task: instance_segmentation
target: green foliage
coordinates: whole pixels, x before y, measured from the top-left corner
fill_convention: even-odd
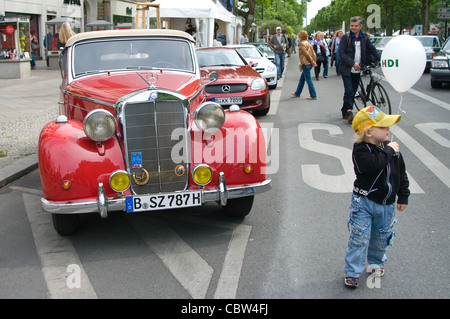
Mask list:
[[[445,8],[444,0],[349,0],[332,0],[330,5],[321,9],[307,27],[308,31],[337,29],[341,28],[343,21],[348,31],[349,21],[352,16],[362,16],[364,23],[369,18],[372,12],[366,8],[372,4],[378,5],[380,9],[380,24],[379,28],[373,29],[369,29],[365,23],[363,25],[364,30],[373,33],[378,33],[385,32],[389,35],[393,29],[411,28],[416,24],[423,24],[422,22],[429,14],[432,22],[435,18],[436,5],[439,1]],[[423,10],[428,6],[431,4],[430,10]]]

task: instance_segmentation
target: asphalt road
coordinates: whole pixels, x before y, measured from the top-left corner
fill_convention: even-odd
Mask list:
[[[362,274],[360,287],[355,290],[344,287],[343,280],[344,256],[348,238],[347,220],[354,175],[350,157],[353,140],[352,128],[340,116],[343,89],[341,80],[331,68],[328,78],[314,81],[319,98],[315,101],[305,101],[306,87],[300,99],[291,97],[298,81],[297,57],[293,54],[288,63],[285,75],[276,90],[271,91],[271,111],[267,116],[258,118],[266,133],[270,165],[268,169],[273,185],[272,191],[256,197],[252,212],[243,220],[228,219],[215,204],[195,209],[174,210],[169,212],[128,214],[118,212],[105,219],[95,215],[82,215],[82,225],[78,233],[69,237],[59,237],[53,229],[50,216],[40,211],[41,186],[37,170],[0,190],[0,298],[76,298],[235,299],[283,299],[318,298],[361,299],[386,298],[450,298],[449,253],[449,221],[450,211],[446,202],[450,186],[450,122],[449,85],[437,90],[429,87],[429,74],[424,74],[415,86],[402,97],[402,121],[393,128],[393,137],[399,144],[406,161],[412,192],[409,205],[404,212],[397,212],[396,237],[393,246],[389,248],[385,275],[382,279]],[[388,83],[383,82],[390,96],[396,114],[401,97]]]

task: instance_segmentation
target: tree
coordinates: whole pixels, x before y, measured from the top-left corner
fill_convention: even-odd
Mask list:
[[[244,18],[245,22],[243,28],[243,33],[248,34],[253,22],[260,20],[278,20],[282,22],[280,25],[284,26],[286,31],[288,29],[292,30],[294,27],[301,26],[305,12],[305,6],[297,2],[297,0],[239,0],[239,5],[237,11],[238,15]],[[264,12],[264,17],[261,17],[260,12]],[[275,29],[270,31],[275,33]]]
[[[420,0],[421,4],[422,4],[421,8],[422,20],[422,33],[423,35],[427,35],[429,33],[430,27],[430,10],[431,0]]]

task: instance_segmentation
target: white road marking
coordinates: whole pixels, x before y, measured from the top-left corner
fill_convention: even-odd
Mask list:
[[[450,170],[431,153],[415,140],[408,134],[397,125],[392,127],[392,131],[397,138],[402,141],[403,144],[410,149],[412,153],[420,159],[426,167],[432,171],[446,186],[450,188]]]
[[[215,299],[232,299],[236,298],[240,275],[245,255],[245,251],[247,246],[252,227],[248,225],[237,224],[233,223],[214,220],[209,220],[196,217],[177,214],[168,214],[163,216],[165,217],[188,222],[223,228],[233,230],[226,254],[219,280],[214,296]]]
[[[22,197],[30,224],[35,243],[36,249],[41,262],[43,274],[49,291],[50,298],[59,299],[95,299],[97,296],[86,273],[83,268],[76,251],[69,238],[59,236],[53,228],[51,216],[45,213],[40,210],[39,197],[25,193],[23,193]],[[80,288],[69,288],[67,284],[67,277],[71,274],[67,272],[68,266],[74,264],[80,266]],[[23,191],[32,193],[32,189],[19,188]],[[12,188],[18,189],[17,186]],[[38,211],[35,207],[39,207]]]
[[[433,97],[418,91],[414,89],[410,88],[407,92],[409,92],[425,100],[443,108],[450,111],[450,104],[442,101]]]
[[[189,293],[195,299],[205,298],[212,276],[214,270],[206,261],[183,240],[161,219],[152,217],[144,224],[140,218],[133,218],[129,220],[133,226],[146,243],[149,248],[153,250],[174,276]]]

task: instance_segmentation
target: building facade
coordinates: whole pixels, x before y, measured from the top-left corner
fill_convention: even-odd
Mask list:
[[[39,51],[35,53],[35,58],[39,58],[44,56],[44,47],[43,43],[46,35],[49,31],[49,21],[58,18],[71,18],[74,22],[72,26],[76,32],[83,32],[87,23],[98,20],[104,20],[112,23],[116,25],[120,23],[132,21],[132,11],[137,1],[129,0],[0,0],[0,17],[23,16],[29,17],[31,35],[37,37],[41,45]],[[59,27],[53,32],[58,33]]]

